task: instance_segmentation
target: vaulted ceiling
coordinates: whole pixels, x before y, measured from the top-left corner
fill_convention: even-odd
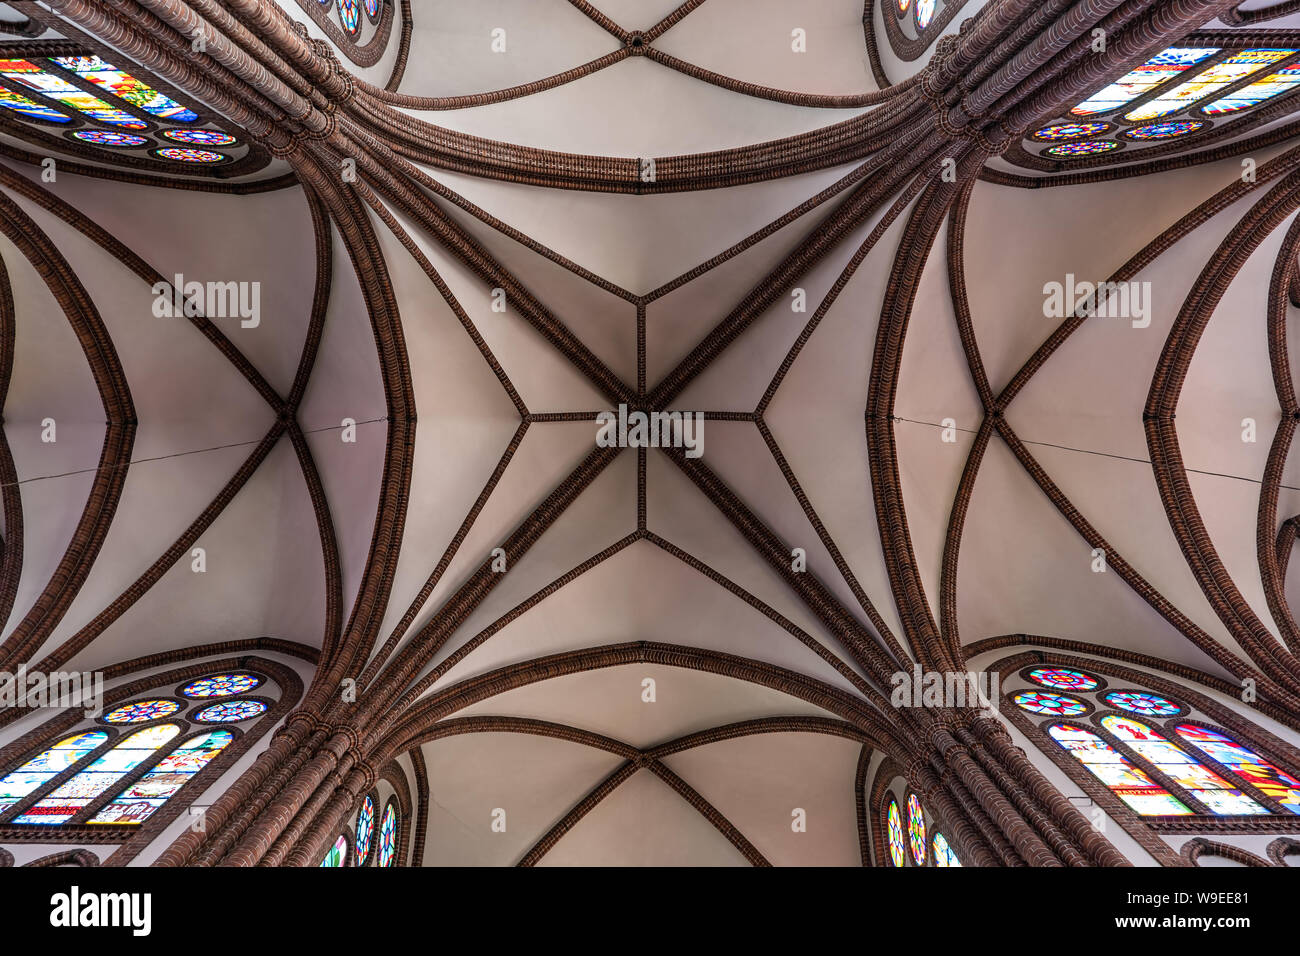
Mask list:
[[[5,397],[4,659],[89,668],[208,643],[267,636],[319,649],[318,696],[344,675],[391,699],[383,733],[420,749],[432,792],[424,864],[602,863],[859,864],[855,794],[862,755],[887,751],[829,701],[863,702],[873,653],[916,661],[926,613],[948,655],[1000,635],[1042,636],[1138,654],[1235,680],[1253,667],[1240,620],[1216,606],[1179,540],[1145,410],[1201,271],[1292,159],[1290,138],[1203,154],[1284,127],[1292,111],[1151,168],[1126,149],[1119,164],[1038,169],[986,154],[936,207],[942,148],[918,157],[921,73],[936,49],[902,60],[882,27],[891,6],[851,0],[426,0],[390,5],[391,29],[377,62],[336,61],[361,84],[341,129],[402,177],[402,194],[360,160],[355,180],[327,181],[344,154],[327,138],[309,163],[216,101],[207,104],[268,151],[261,168],[220,178],[125,170],[93,155],[49,182],[13,124],[0,129],[1,260],[14,301],[0,312],[13,353]],[[1300,510],[1298,465],[1269,447],[1284,418],[1270,361],[1270,286],[1279,257],[1295,273],[1290,206],[1235,254],[1172,403],[1175,464],[1218,560],[1273,649],[1290,645],[1261,568],[1261,500],[1276,495],[1267,536]],[[594,448],[595,415],[620,403],[706,413],[703,457]],[[1150,327],[1095,317],[1062,337],[1043,307],[1045,282],[1106,278],[1152,283]],[[39,15],[49,30],[19,42],[96,40],[200,102],[203,88],[95,23],[109,3],[0,4],[4,23]],[[153,284],[178,277],[259,284],[261,321],[157,317]],[[1192,31],[1281,30],[1300,42],[1300,13],[1247,24],[1175,2],[1157,51]],[[435,719],[485,718],[477,733],[440,736],[420,707],[461,684],[475,691]],[[296,0],[278,2],[303,35],[334,46],[334,37]],[[538,659],[588,650],[591,666],[537,666]],[[985,5],[971,0],[939,32],[950,38]],[[1085,96],[1147,57],[1111,61]],[[771,718],[750,728],[665,746],[714,728]],[[519,720],[563,725],[564,733],[521,735]],[[657,646],[710,651],[691,667]],[[161,18],[203,5],[140,3]],[[790,831],[795,806],[816,822],[803,835]],[[511,814],[506,835],[487,827],[493,808]],[[1243,155],[1261,170],[1256,187],[1242,182]],[[791,550],[806,551],[807,572],[790,570]],[[656,180],[636,175],[655,156]]]

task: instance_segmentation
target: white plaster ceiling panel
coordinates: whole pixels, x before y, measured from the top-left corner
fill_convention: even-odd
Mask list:
[[[852,740],[815,734],[773,733],[726,740],[671,755],[663,761],[714,806],[775,866],[861,866],[857,832],[855,777],[860,745]],[[805,811],[806,831],[793,828],[795,809]]]
[[[403,94],[430,97],[456,96],[497,91],[537,81],[574,68],[621,48],[621,42],[564,0],[476,0],[471,4],[452,0],[421,0],[414,4],[412,50],[420,53],[410,57],[400,90]]]
[[[695,65],[728,77],[775,89],[831,95],[857,94],[876,88],[868,67],[862,23],[863,5],[859,0],[821,0],[811,3],[795,0],[711,0],[696,9],[653,43],[657,49]],[[802,39],[793,34],[796,30],[805,31]]]
[[[705,648],[762,661],[802,673],[851,693],[852,685],[832,666],[766,615],[672,554],[648,541],[637,541],[596,565],[509,623],[447,672],[441,683],[450,684],[503,666],[574,649],[643,640]]]
[[[430,810],[424,857],[416,866],[508,866],[516,864],[582,797],[622,763],[620,756],[560,739],[509,733],[483,733],[448,737],[426,743],[422,747],[429,780]],[[494,811],[504,811],[505,831],[493,829]]]

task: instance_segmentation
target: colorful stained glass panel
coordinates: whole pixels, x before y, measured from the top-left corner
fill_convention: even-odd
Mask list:
[[[357,866],[363,866],[368,858],[374,832],[375,818],[375,805],[372,797],[367,795],[358,814],[356,829],[356,844]]]
[[[1178,121],[1137,127],[1126,131],[1122,134],[1127,138],[1135,140],[1158,140],[1175,138],[1189,134],[1205,127],[1206,123],[1199,121]]]
[[[116,708],[107,713],[103,719],[107,722],[116,724],[137,723],[168,717],[177,712],[180,705],[175,701],[160,699],[133,702]]]
[[[926,825],[923,810],[919,800],[915,795],[910,794],[907,801],[908,817],[908,838],[913,860],[917,866],[925,865],[926,849]]]
[[[338,0],[337,6],[340,19],[345,30],[349,33],[356,33],[360,26],[360,11],[359,0]]]
[[[116,148],[132,148],[142,146],[149,142],[147,138],[117,131],[92,129],[76,131],[71,135],[76,139],[100,146]]]
[[[180,162],[200,164],[210,164],[224,161],[227,157],[221,153],[203,149],[176,147],[164,147],[152,151],[154,155],[162,158]]]
[[[57,775],[83,759],[107,740],[108,734],[102,730],[69,736],[29,760],[0,780],[0,813],[8,809],[32,792],[47,783]]]
[[[0,59],[0,74],[71,108],[98,122],[127,129],[142,130],[148,128],[146,123],[126,112],[116,108],[77,87],[64,78],[43,70],[26,60],[18,59]]]
[[[4,88],[0,88],[0,106],[4,107],[30,119],[35,119],[64,124],[73,122],[70,118],[49,106],[38,102]]]
[[[264,713],[267,709],[267,705],[260,701],[245,699],[216,703],[204,708],[193,715],[193,719],[198,722],[209,723],[223,723],[240,721],[252,718]]]
[[[1027,675],[1029,679],[1041,685],[1059,690],[1086,691],[1095,689],[1099,684],[1097,680],[1081,672],[1064,668],[1046,667],[1039,667],[1029,671]]]
[[[218,130],[204,129],[173,129],[164,131],[162,135],[167,139],[192,145],[203,146],[227,146],[233,144],[237,141],[234,136]]]
[[[1300,814],[1300,781],[1277,767],[1252,750],[1218,732],[1192,724],[1180,724],[1174,728],[1178,736],[1270,797],[1277,801],[1290,812]]]
[[[251,674],[243,673],[225,673],[202,678],[182,687],[181,694],[186,697],[197,698],[226,697],[245,693],[259,686],[261,679]],[[197,131],[169,131],[168,135],[172,132],[199,132]]]
[[[1290,65],[1240,89],[1208,104],[1201,109],[1206,114],[1212,116],[1241,111],[1282,95],[1293,90],[1300,82],[1300,61]]]
[[[1119,144],[1110,140],[1102,140],[1074,143],[1067,143],[1052,147],[1044,151],[1045,155],[1066,158],[1101,154],[1118,148]]]
[[[53,57],[51,61],[120,98],[133,106],[158,118],[181,122],[193,122],[199,120],[197,114],[137,79],[96,56],[84,57]]]
[[[890,799],[886,815],[890,858],[894,866],[901,868],[906,865],[906,860],[900,812],[896,800]]]
[[[1059,694],[1035,691],[1024,691],[1016,694],[1012,700],[1022,709],[1038,714],[1067,717],[1081,715],[1089,709],[1085,701]]]
[[[1072,115],[1087,116],[1110,112],[1149,92],[1218,52],[1218,48],[1212,47],[1180,48],[1176,47],[1164,51],[1110,85],[1099,91],[1072,109]]]
[[[1180,111],[1240,80],[1267,67],[1292,54],[1296,50],[1270,48],[1241,50],[1226,59],[1203,70],[1189,80],[1174,86],[1159,96],[1125,115],[1125,119],[1131,122],[1142,122]]]
[[[347,846],[345,837],[340,835],[325,857],[321,864],[321,867],[335,868],[344,867],[346,860]]]
[[[917,0],[915,13],[917,26],[919,30],[925,30],[930,24],[933,18],[935,12],[937,0]]]
[[[1146,724],[1132,718],[1110,715],[1102,718],[1101,724],[1167,777],[1192,794],[1215,815],[1246,815],[1267,814],[1268,810],[1232,785],[1197,762]]]
[[[1149,776],[1096,734],[1085,728],[1068,724],[1057,724],[1048,729],[1049,735],[1113,792],[1121,800],[1137,813],[1144,816],[1191,815],[1192,811],[1166,790],[1153,782]]]
[[[936,867],[961,867],[962,865],[946,839],[941,833],[935,833],[932,842],[932,848]]]
[[[152,769],[137,781],[126,788],[88,822],[94,824],[137,824],[142,822],[184,786],[234,739],[228,730],[214,730],[192,737],[165,757]]]
[[[1103,700],[1117,708],[1148,717],[1169,717],[1179,714],[1182,709],[1177,703],[1153,694],[1138,692],[1116,692],[1105,693]]]
[[[396,846],[397,828],[397,813],[394,805],[391,803],[385,808],[380,829],[378,866],[383,867],[393,867]]]
[[[381,0],[365,0],[364,4],[367,15],[373,19],[377,17],[379,13],[381,4]]]
[[[81,771],[17,817],[12,822],[51,825],[64,823],[128,772],[151,757],[159,748],[179,733],[180,729],[176,724],[163,724],[138,731],[98,758]]]
[[[1102,122],[1092,123],[1058,123],[1037,130],[1034,134],[1037,139],[1057,142],[1074,140],[1097,135],[1105,132],[1110,128],[1110,124]]]

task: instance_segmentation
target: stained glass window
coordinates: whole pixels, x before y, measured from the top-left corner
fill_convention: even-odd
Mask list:
[[[162,135],[167,139],[192,145],[205,146],[226,146],[236,143],[236,137],[218,130],[204,129],[173,129],[164,131]],[[255,680],[253,686],[257,685]]]
[[[1172,87],[1159,96],[1125,115],[1125,119],[1132,122],[1141,122],[1175,113],[1223,89],[1229,85],[1265,68],[1292,54],[1296,50],[1268,48],[1240,50],[1226,59],[1203,70],[1189,80]]]
[[[1197,762],[1146,724],[1132,718],[1110,715],[1101,720],[1103,726],[1164,774],[1193,795],[1215,815],[1234,815],[1267,814],[1266,809],[1241,791]]]
[[[147,138],[117,131],[92,129],[77,131],[71,134],[76,139],[96,145],[117,148],[130,148],[139,147],[149,142]]]
[[[1015,694],[1013,701],[1021,708],[1034,713],[1061,717],[1077,716],[1088,711],[1088,705],[1083,701],[1064,695],[1046,692],[1026,691]]]
[[[1293,90],[1300,81],[1300,62],[1290,65],[1240,89],[1208,104],[1202,110],[1205,114],[1213,116],[1234,112],[1249,108]]]
[[[936,5],[936,0],[917,0],[915,15],[918,29],[925,30],[930,24],[934,16]]]
[[[359,0],[338,0],[337,5],[340,18],[345,29],[349,33],[356,33],[360,26],[360,11]]]
[[[259,686],[261,679],[251,674],[243,673],[225,673],[202,678],[188,684],[181,689],[181,694],[186,697],[193,698],[226,697],[245,693]],[[198,131],[168,131],[172,132],[200,132]]]
[[[344,867],[346,862],[347,850],[346,838],[341,834],[327,853],[320,866],[333,868]]]
[[[168,717],[177,712],[180,706],[176,701],[161,699],[135,701],[115,708],[106,714],[103,719],[107,722],[116,724],[137,723]]]
[[[1147,93],[1218,52],[1217,47],[1198,47],[1194,48],[1170,48],[1153,57],[1144,64],[1093,95],[1072,109],[1072,115],[1087,116],[1110,112]]]
[[[381,4],[381,0],[365,0],[365,9],[368,16],[374,18],[378,16]]]
[[[1114,707],[1149,717],[1169,717],[1179,714],[1182,709],[1177,703],[1153,694],[1137,692],[1122,692],[1116,691],[1105,694],[1102,699]]]
[[[1103,140],[1074,143],[1067,143],[1049,148],[1044,152],[1048,155],[1066,158],[1101,154],[1118,148],[1119,144],[1113,141]]]
[[[1191,815],[1192,811],[1166,790],[1153,782],[1149,776],[1096,734],[1086,728],[1070,724],[1055,724],[1047,730],[1050,736],[1114,793],[1120,799],[1138,814],[1145,816]]]
[[[199,120],[197,114],[97,56],[83,57],[53,57],[51,61],[120,98],[133,106],[158,118],[181,122],[193,122]]]
[[[910,6],[911,0],[897,0],[899,14],[906,13]]]
[[[890,859],[894,866],[901,868],[906,865],[905,852],[900,812],[896,801],[891,798],[887,810],[887,824]]]
[[[1131,129],[1124,132],[1125,137],[1136,140],[1147,140],[1170,139],[1189,134],[1206,126],[1206,122],[1198,121],[1180,121],[1143,126]]]
[[[63,124],[72,123],[71,118],[51,107],[33,100],[4,88],[0,88],[0,105],[15,112],[27,118]]]
[[[0,780],[0,813],[6,811],[25,797],[86,757],[109,738],[106,731],[93,731],[67,737],[28,761]]]
[[[378,866],[383,867],[392,867],[395,855],[397,832],[397,813],[394,803],[389,803],[385,809],[380,828]]]
[[[0,59],[0,74],[71,108],[98,122],[133,130],[143,130],[149,128],[147,123],[124,111],[111,106],[102,100],[80,89],[64,78],[42,69],[24,59]]]
[[[165,757],[139,780],[125,789],[88,822],[95,824],[139,824],[174,795],[227,746],[234,738],[228,730],[214,730],[192,737]]]
[[[223,154],[212,151],[192,148],[172,147],[164,147],[152,151],[154,155],[162,158],[180,162],[200,164],[208,164],[220,162],[228,158]]]
[[[1098,135],[1105,132],[1110,128],[1110,124],[1103,122],[1091,123],[1058,123],[1037,130],[1034,135],[1039,139],[1053,141],[1068,141]]]
[[[267,709],[267,705],[260,701],[245,699],[225,701],[207,706],[193,715],[195,721],[205,723],[221,723],[234,722],[249,719],[264,713]]]
[[[356,844],[357,866],[364,865],[369,855],[374,830],[375,818],[375,804],[372,796],[367,794],[358,815],[356,830]]]
[[[908,838],[913,860],[917,866],[925,865],[926,845],[926,825],[923,810],[919,799],[912,793],[907,799],[908,817]]]
[[[1099,686],[1099,681],[1079,671],[1053,667],[1037,667],[1027,673],[1029,679],[1041,685],[1056,689],[1076,691],[1087,691],[1092,690]]]
[[[151,757],[157,750],[181,731],[176,724],[161,724],[138,731],[125,739],[16,818],[13,822],[51,825],[65,823],[121,778]]]
[[[1175,727],[1175,734],[1270,797],[1276,800],[1292,813],[1300,813],[1300,781],[1281,770],[1252,750],[1222,734],[1204,727],[1191,724],[1180,724]]]
[[[936,867],[961,867],[962,865],[946,839],[942,834],[936,832],[932,840],[932,848]]]

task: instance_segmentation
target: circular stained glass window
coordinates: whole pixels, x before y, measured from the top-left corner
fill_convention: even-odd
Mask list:
[[[1103,699],[1115,707],[1141,715],[1155,717],[1167,717],[1179,714],[1182,710],[1180,705],[1168,699],[1152,694],[1140,692],[1121,692],[1117,691],[1105,694]]]
[[[193,719],[198,722],[209,723],[221,723],[242,721],[260,715],[268,709],[266,704],[256,700],[244,699],[240,700],[225,701],[205,707],[193,715]]]
[[[905,853],[900,812],[896,801],[891,799],[888,806],[887,815],[887,825],[890,859],[894,866],[901,868],[905,866]]]
[[[1196,121],[1183,121],[1155,124],[1136,128],[1125,131],[1123,135],[1127,138],[1137,140],[1157,140],[1174,138],[1186,135],[1207,126],[1206,122]]]
[[[82,130],[72,133],[73,137],[81,141],[90,143],[100,146],[116,148],[135,148],[149,143],[148,138],[120,132],[107,130]]]
[[[1034,682],[1047,687],[1061,690],[1084,691],[1092,690],[1099,686],[1098,680],[1081,672],[1069,669],[1049,667],[1037,667],[1028,672],[1027,677]]]
[[[379,835],[379,849],[378,866],[383,867],[391,867],[395,856],[397,829],[397,812],[394,804],[389,803],[384,812]]]
[[[907,804],[908,812],[908,839],[913,860],[917,866],[925,865],[926,849],[926,827],[924,815],[919,799],[913,794],[908,796]]]
[[[356,844],[357,866],[364,865],[368,857],[374,832],[375,816],[375,804],[372,796],[367,795],[358,814],[356,830]]]
[[[196,164],[210,164],[225,161],[228,157],[221,153],[203,149],[174,147],[164,147],[152,151],[153,155],[173,161]]]
[[[235,136],[229,134],[219,130],[205,129],[173,129],[164,131],[162,135],[167,139],[192,145],[203,146],[225,146],[233,144],[237,141]]]
[[[1085,702],[1071,697],[1055,693],[1035,691],[1026,691],[1015,694],[1013,701],[1024,710],[1043,715],[1069,717],[1084,714],[1089,708]]]
[[[360,29],[360,7],[359,0],[337,0],[337,5],[339,16],[344,28],[348,33],[355,34]]]
[[[321,864],[321,867],[335,868],[345,866],[347,851],[346,837],[340,835],[333,846],[327,854]]]
[[[223,673],[202,678],[184,686],[179,693],[190,698],[227,697],[245,693],[260,685],[262,679],[247,673]]]
[[[1073,143],[1068,143],[1053,147],[1045,151],[1045,155],[1067,158],[1100,154],[1119,148],[1119,143],[1109,140],[1094,141]]]
[[[176,701],[156,699],[138,701],[115,708],[104,716],[104,721],[117,724],[138,723],[167,717],[177,712],[180,706]]]
[[[915,12],[917,26],[920,30],[924,30],[928,27],[934,16],[937,0],[917,0]]]
[[[1035,138],[1055,142],[1068,141],[1098,135],[1105,132],[1110,128],[1110,124],[1103,122],[1091,123],[1058,123],[1039,129],[1033,134]]]

